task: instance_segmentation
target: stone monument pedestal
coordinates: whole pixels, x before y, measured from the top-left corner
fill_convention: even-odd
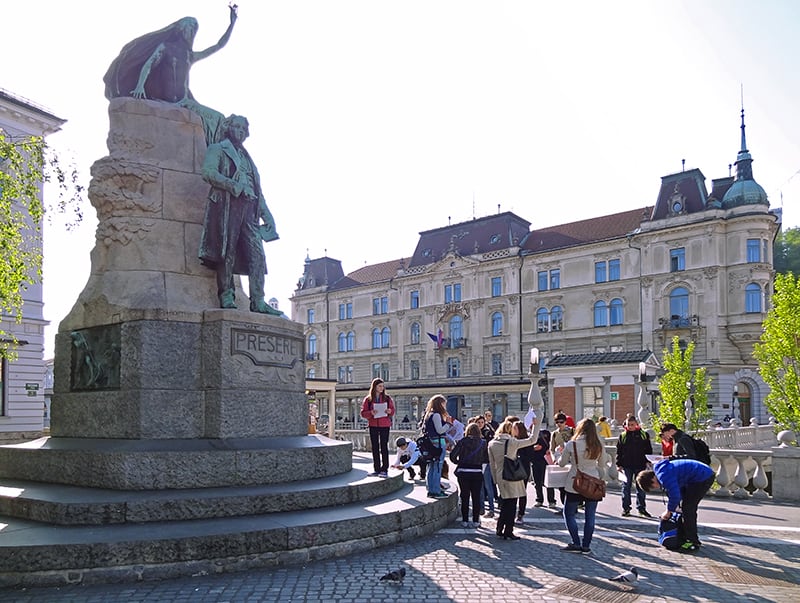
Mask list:
[[[352,444],[308,434],[303,326],[284,318],[249,312],[249,301],[237,290],[238,309],[218,309],[215,273],[201,265],[197,255],[209,188],[200,175],[206,144],[199,116],[168,103],[121,98],[110,101],[109,156],[94,163],[89,194],[99,219],[90,277],[69,315],[61,322],[56,340],[51,437],[0,449],[0,524],[6,527],[0,543],[0,585],[60,584],[85,580],[126,579],[245,568],[308,560],[414,537],[442,526],[455,509],[455,499],[428,502],[423,489],[404,485],[402,474],[385,479],[367,476],[368,468],[353,469]]]

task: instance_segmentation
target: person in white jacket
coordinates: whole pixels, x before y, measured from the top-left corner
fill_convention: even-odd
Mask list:
[[[596,508],[599,501],[586,499],[574,490],[573,481],[578,469],[582,472],[595,477],[604,478],[604,470],[602,464],[604,449],[598,436],[595,424],[591,419],[585,418],[578,423],[573,437],[565,443],[563,452],[559,460],[559,465],[563,467],[569,465],[570,469],[567,476],[566,495],[563,512],[565,524],[573,541],[560,550],[567,552],[591,554],[590,547],[595,525]],[[584,520],[583,539],[580,538],[577,522],[578,505],[584,503]]]
[[[521,538],[513,534],[514,520],[517,503],[517,499],[525,495],[525,484],[524,480],[510,481],[503,479],[503,471],[504,457],[515,459],[520,448],[534,445],[537,441],[540,425],[540,420],[532,418],[532,429],[529,437],[525,439],[518,439],[512,436],[512,426],[514,421],[507,419],[499,426],[494,438],[488,445],[489,459],[492,474],[497,484],[501,500],[500,505],[500,513],[497,523],[496,533],[499,537],[512,540],[517,540]]]

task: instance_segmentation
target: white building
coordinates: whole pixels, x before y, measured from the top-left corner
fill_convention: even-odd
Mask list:
[[[742,143],[733,175],[713,180],[710,193],[698,168],[664,176],[655,205],[532,231],[527,220],[508,212],[422,232],[411,257],[363,267],[346,275],[337,259],[308,259],[292,301],[292,318],[305,324],[307,379],[337,379],[336,417],[346,420],[358,419],[358,406],[374,376],[383,377],[399,408],[398,419],[419,417],[419,408],[434,392],[448,396],[450,412],[463,418],[491,408],[497,417],[526,410],[530,348],[540,349],[542,367],[547,369],[547,415],[561,409],[577,417],[605,415],[618,420],[634,410],[640,390],[638,362],[646,362],[651,376],[657,371],[663,351],[676,335],[681,342],[696,342],[694,361],[713,379],[710,403],[714,417],[768,420],[763,401],[767,391],[752,355],[769,302],[773,278],[772,245],[780,227],[780,210],[770,211],[766,194],[754,179],[741,116]],[[657,404],[657,392],[650,384],[651,404]]]
[[[0,360],[0,441],[12,442],[40,436],[42,432],[45,402],[44,393],[45,368],[43,359],[44,329],[47,323],[43,318],[43,298],[42,283],[36,282],[29,285],[23,292],[23,316],[19,324],[14,317],[3,314],[0,319],[3,331],[12,335],[18,340],[17,359],[13,361]],[[30,136],[46,136],[59,130],[65,122],[45,109],[26,99],[0,89],[0,127],[7,137]],[[41,250],[41,238],[38,242]]]

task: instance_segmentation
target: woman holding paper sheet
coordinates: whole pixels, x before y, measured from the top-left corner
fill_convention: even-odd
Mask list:
[[[386,394],[384,380],[377,378],[372,380],[369,394],[362,403],[361,416],[368,421],[374,468],[374,472],[369,476],[388,477],[389,459],[388,442],[390,430],[392,423],[392,418],[395,413],[395,406],[391,397]]]

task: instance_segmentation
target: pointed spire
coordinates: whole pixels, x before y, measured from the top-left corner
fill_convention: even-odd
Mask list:
[[[741,114],[741,146],[740,153],[744,153],[748,152],[746,141],[745,128],[744,113],[744,109],[742,105]]]

